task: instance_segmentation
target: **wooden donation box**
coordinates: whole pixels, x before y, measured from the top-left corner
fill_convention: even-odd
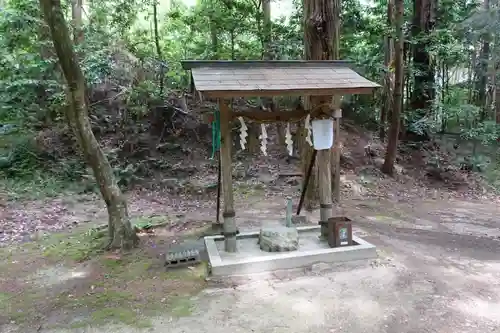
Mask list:
[[[333,217],[328,220],[328,243],[331,248],[335,247],[348,246],[353,245],[352,236],[352,224],[350,219],[346,217],[340,216],[342,217]]]

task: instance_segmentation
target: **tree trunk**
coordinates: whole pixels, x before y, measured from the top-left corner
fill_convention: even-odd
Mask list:
[[[340,11],[340,4],[339,0],[304,0],[304,12],[303,16],[304,22],[304,50],[305,60],[331,60],[338,56],[338,46],[339,40],[334,38],[338,35],[339,19],[335,20],[335,15]],[[315,166],[309,182],[308,189],[304,203],[306,209],[312,209],[314,205],[318,200],[317,166]],[[303,174],[306,175],[313,149],[305,141],[300,144],[301,149],[300,153]],[[305,107],[311,107],[311,102],[308,96],[304,96],[304,103]],[[306,130],[301,125],[300,131],[304,132]],[[303,132],[300,138],[304,139],[305,136]]]
[[[262,0],[263,20],[263,29],[262,34],[264,51],[263,49],[263,55],[265,60],[269,60],[273,59],[272,40],[272,33],[271,28],[272,30],[271,13],[271,0]]]
[[[467,97],[468,95],[467,102],[469,104],[473,104],[474,100],[473,88],[475,79],[476,79],[475,74],[474,67],[475,69],[477,59],[476,58],[477,54],[476,50],[475,43],[474,43],[470,41],[471,44],[474,45],[472,51],[471,49],[468,66],[467,88],[468,92]]]
[[[160,44],[160,41],[158,25],[158,13],[157,9],[158,3],[157,5],[156,0],[153,4],[153,13],[154,33],[154,37],[157,56],[161,66],[159,80],[160,97],[163,99],[165,76],[165,69],[163,63],[163,57]]]
[[[51,46],[50,48],[50,43],[46,42],[51,39],[50,35],[50,31],[48,26],[44,24],[40,24],[38,34],[40,35],[38,36],[40,43],[40,54],[42,59],[46,61],[48,61],[51,59],[55,58],[55,55],[53,50]],[[57,69],[57,64],[56,63],[53,67]]]
[[[263,51],[262,54],[264,60],[272,60],[275,58],[275,54],[273,45],[272,34],[271,5],[271,0],[262,0],[262,28],[261,35]],[[285,129],[286,127],[284,123],[280,122],[275,124],[276,133],[278,138],[278,141],[280,152],[285,153],[287,152],[285,141]],[[268,110],[273,111],[277,110],[277,106],[278,102],[276,98],[265,97],[267,98],[262,98],[263,106]],[[260,16],[257,17],[257,22],[260,22]],[[259,28],[261,25],[258,24]]]
[[[493,98],[494,112],[495,116],[494,116],[496,124],[499,125],[500,123],[500,44],[499,46],[500,40],[500,36],[497,32],[494,37],[493,62],[493,90],[494,88]],[[497,137],[497,142],[500,142],[500,136]]]
[[[392,175],[394,171],[394,165],[396,158],[399,132],[400,120],[402,105],[403,81],[403,73],[404,69],[403,64],[403,42],[404,44],[403,28],[404,0],[395,0],[396,12],[396,18],[395,16],[396,25],[397,43],[395,43],[395,82],[393,106],[393,110],[391,119],[391,123],[387,147],[384,164],[382,166],[381,171],[387,174]]]
[[[219,59],[218,53],[219,45],[219,31],[216,16],[216,8],[212,7],[215,5],[212,2],[208,1],[206,3],[202,2],[208,10],[209,26],[211,39],[211,43],[210,47],[211,51],[210,59],[215,60]]]
[[[495,120],[497,125],[500,125],[500,81],[498,77],[499,76],[499,72],[497,67],[497,74],[495,90]],[[498,141],[500,141],[500,135],[497,140]]]
[[[490,36],[489,32],[485,32],[482,36],[483,41],[478,62],[476,75],[477,77],[476,93],[477,91],[476,101],[476,105],[481,108],[480,119],[481,122],[486,120],[489,108],[487,104],[487,92],[488,76],[489,72],[488,69],[490,50]],[[490,11],[490,0],[484,0],[484,8],[485,12]]]
[[[313,154],[314,149],[306,141],[307,131],[304,125],[302,121],[297,130],[298,132],[297,138],[300,140],[298,145],[300,154],[301,162],[301,169],[304,176],[302,177],[303,185],[304,187],[304,183]],[[318,187],[318,179],[317,164],[314,160],[314,165],[312,169],[307,188],[304,200],[304,208],[309,211],[311,211],[317,203],[319,198]],[[309,97],[305,96],[304,99],[304,110],[311,110],[311,105]]]
[[[330,154],[331,174],[332,174],[331,181],[334,197],[338,204],[340,197],[340,155],[341,153],[338,144],[340,140],[340,130],[336,133],[334,128],[334,136],[336,141],[333,146]],[[341,5],[340,0],[333,0],[333,20],[332,43],[332,47],[330,59],[335,60],[340,59],[340,23]],[[341,96],[334,96],[332,102],[335,107],[341,107]],[[340,123],[335,125],[334,127],[340,129]],[[341,118],[338,118],[334,121],[339,122]]]
[[[210,58],[214,60],[216,60],[219,58],[218,53],[218,32],[217,27],[215,22],[216,21],[211,19],[210,22],[211,45],[211,47],[212,53]]]
[[[72,0],[71,5],[72,3],[72,14],[73,36],[73,40],[75,44],[79,44],[84,41],[83,40],[84,36],[82,27],[83,23],[82,16],[82,12],[83,0]]]
[[[56,58],[52,45],[49,27],[43,21],[42,12],[39,18],[41,21],[38,25],[38,37],[40,48],[40,56],[47,64],[52,62],[53,66],[47,67],[42,76],[42,80],[53,80],[54,78],[62,80],[62,77],[58,62],[54,61]],[[37,92],[37,97],[40,102],[40,109],[45,111],[44,114],[44,126],[51,127],[54,121],[58,117],[58,113],[55,108],[51,108],[46,106],[50,92],[47,91],[43,85],[40,85],[36,88]]]
[[[425,117],[432,109],[435,96],[435,67],[431,59],[430,54],[431,40],[430,35],[434,29],[436,12],[436,0],[414,0],[414,9],[412,29],[412,37],[414,40],[413,52],[414,80],[414,87],[411,97],[411,109],[416,111],[420,118]],[[417,136],[426,140],[429,138],[427,131],[422,135]]]
[[[384,79],[383,104],[381,109],[380,122],[379,136],[382,141],[385,141],[386,132],[387,118],[391,111],[393,95],[394,85],[393,59],[394,49],[392,33],[394,24],[393,22],[394,0],[388,0],[387,11],[387,25],[391,33],[385,37],[385,43],[384,66],[386,71]]]
[[[67,83],[67,90],[68,106],[66,110],[66,115],[87,163],[91,166],[102,195],[106,203],[109,217],[108,226],[110,239],[109,248],[129,249],[138,244],[138,238],[131,224],[128,216],[127,203],[116,181],[110,164],[98,143],[91,129],[91,125],[88,116],[88,101],[85,80],[72,47],[69,31],[62,12],[60,0],[40,0],[40,4],[44,17],[50,29],[54,47]]]
[[[494,54],[495,56],[493,65],[494,69],[493,77],[494,81],[493,87],[494,87],[494,95],[493,99],[495,114],[495,120],[496,124],[500,124],[500,58],[499,54],[500,50],[500,46],[497,44],[500,42],[500,38],[497,36],[495,40],[495,47]]]

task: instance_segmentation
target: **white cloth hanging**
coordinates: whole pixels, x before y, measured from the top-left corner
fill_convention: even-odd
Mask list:
[[[261,124],[261,134],[259,137],[259,138],[261,141],[261,145],[260,149],[264,156],[267,156],[267,139],[268,137],[265,124]]]
[[[245,150],[245,145],[247,141],[246,138],[248,135],[248,128],[245,123],[243,117],[238,117],[241,126],[240,129],[240,145],[242,150]]]
[[[291,133],[290,128],[290,123],[287,123],[285,138],[285,141],[288,152],[288,153],[291,157],[293,154],[293,142]]]
[[[305,122],[304,126],[307,131],[306,135],[305,140],[311,147],[313,146],[312,137],[312,126],[310,120],[310,114],[308,114],[305,120]]]

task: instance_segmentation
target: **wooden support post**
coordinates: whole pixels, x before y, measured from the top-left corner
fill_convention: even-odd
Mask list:
[[[323,150],[319,150],[317,153],[318,181],[318,185],[320,204],[320,214],[321,236],[326,239],[328,236],[328,221],[332,216],[332,184],[331,180],[332,176],[331,167],[331,148]],[[314,102],[320,104],[331,98],[327,96],[323,96],[314,99]]]
[[[229,101],[222,99],[219,100],[220,120],[221,142],[220,153],[221,162],[222,182],[224,204],[223,217],[224,221],[223,226],[223,231],[225,242],[225,252],[237,252],[236,239],[237,233],[235,217],[232,182],[232,161],[231,150],[232,146],[231,131],[231,111],[229,107]]]
[[[306,211],[311,211],[314,203],[317,199],[317,153],[305,140],[307,131],[306,131],[304,121],[299,127],[299,140],[300,145],[299,147],[301,162],[301,168],[304,175],[302,179],[303,200],[301,200]],[[307,113],[310,113],[313,104],[312,97],[305,95],[302,100],[303,106]]]
[[[342,110],[339,108],[334,111],[334,117],[335,121],[334,126],[335,126],[334,135],[334,169],[335,167],[334,184],[333,195],[335,200],[338,206],[340,203],[340,159],[341,155],[340,134],[340,123],[342,116]]]
[[[317,161],[318,169],[320,206],[320,214],[321,236],[326,238],[328,235],[328,227],[327,223],[328,219],[332,217],[332,199],[331,176],[331,149],[327,149],[323,150],[318,150]]]

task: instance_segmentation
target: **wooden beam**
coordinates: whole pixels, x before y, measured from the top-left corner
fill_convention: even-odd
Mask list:
[[[299,120],[307,116],[308,112],[301,108],[299,109],[291,110],[267,111],[263,111],[259,109],[253,110],[232,112],[231,116],[233,120],[234,119],[241,117],[252,120],[257,121],[282,122],[286,122],[294,120]],[[314,113],[318,115],[322,112],[319,110]]]
[[[231,153],[232,143],[230,121],[231,123],[231,112],[228,100],[221,99],[219,101],[220,119],[221,143],[220,152],[221,163],[222,185],[224,202],[223,219],[223,230],[225,242],[225,252],[237,252],[237,247],[236,241],[237,231],[235,217],[233,193],[232,180],[232,157]]]
[[[287,110],[269,112],[265,111],[257,110],[259,111],[244,111],[230,112],[231,121],[235,121],[238,117],[242,117],[248,120],[258,122],[291,122],[298,121],[306,117],[308,113],[303,110]],[[213,115],[210,113],[203,113],[202,116],[202,122],[206,124],[211,123],[213,119]],[[321,114],[320,110],[315,112],[311,113],[311,117],[315,117]]]
[[[320,108],[310,111],[306,111],[303,107],[292,110],[263,111],[261,108],[247,109],[243,111],[229,111],[231,121],[233,121],[239,117],[240,117],[259,122],[282,122],[297,121],[303,119],[310,113],[312,119],[313,119],[322,115],[331,115],[333,111],[326,108]],[[202,114],[202,121],[205,123],[210,123],[213,117],[211,113]]]
[[[199,92],[207,97],[224,98],[247,97],[263,97],[286,96],[300,96],[305,95],[312,96],[339,95],[362,94],[370,94],[379,87],[364,87],[360,88],[351,88],[313,89],[300,89],[278,90],[232,90],[210,91],[207,90]]]

